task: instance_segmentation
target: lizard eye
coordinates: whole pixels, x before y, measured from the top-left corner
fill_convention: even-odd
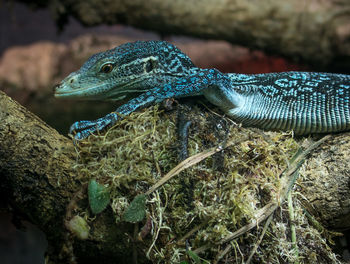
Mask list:
[[[147,59],[147,60],[144,66],[142,67],[144,67],[144,71],[147,73],[148,73],[154,70],[154,69],[158,68],[158,58],[152,56],[148,58]]]
[[[114,66],[113,64],[109,63],[104,65],[101,67],[101,68],[100,72],[105,73],[110,73],[112,70]]]

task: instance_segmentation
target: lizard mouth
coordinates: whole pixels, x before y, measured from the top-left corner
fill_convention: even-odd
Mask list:
[[[70,97],[68,98],[77,97],[84,97],[88,96],[89,93],[90,95],[90,91],[92,91],[97,90],[98,86],[87,87],[75,88],[74,89],[63,84],[59,84],[54,87],[54,96],[58,98],[61,97]]]
[[[81,78],[78,73],[73,73],[68,76],[59,84],[54,87],[54,96],[57,98],[65,98],[95,100],[120,100],[126,97],[136,93],[138,94],[143,92],[147,89],[141,87],[143,85],[138,85],[142,80],[138,79],[130,80],[130,79],[125,82],[121,81],[117,82],[113,80],[100,80],[93,78]]]
[[[139,94],[145,91],[142,89],[130,89],[130,87],[126,86],[121,87],[117,86],[110,85],[103,83],[88,87],[72,87],[63,82],[64,83],[59,84],[54,87],[54,96],[57,98],[71,98],[80,99],[103,100],[121,100],[134,94]]]
[[[105,83],[96,83],[92,85],[88,86],[74,86],[73,82],[68,83],[64,81],[54,87],[54,96],[57,98],[64,98],[62,97],[71,98],[83,98],[87,99],[90,97],[94,99],[100,99],[98,98],[102,96],[100,95],[105,95],[109,93],[110,90],[113,90],[113,86]]]

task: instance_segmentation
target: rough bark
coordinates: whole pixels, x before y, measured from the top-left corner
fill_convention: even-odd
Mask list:
[[[350,170],[349,166],[350,148],[350,133],[335,135],[330,141],[323,145],[310,156],[303,166],[300,172],[304,179],[301,191],[307,198],[305,201],[305,207],[314,215],[322,219],[323,225],[340,230],[350,229]]]
[[[133,229],[133,225],[116,226],[111,209],[99,215],[90,227],[90,235],[88,240],[79,240],[70,236],[64,225],[65,217],[67,213],[67,207],[73,196],[83,188],[76,179],[76,175],[72,165],[76,159],[74,147],[71,140],[61,135],[33,114],[0,91],[0,191],[2,198],[6,200],[18,217],[29,221],[40,228],[46,235],[49,243],[48,254],[48,263],[75,263],[69,260],[72,256],[74,247],[74,254],[81,263],[99,262],[110,263],[112,259],[118,259],[122,263],[131,263],[133,249],[130,241],[124,233]]]
[[[42,5],[50,5],[49,8],[54,11],[55,16],[58,21],[62,21],[61,18],[72,15],[84,24],[89,26],[103,24],[124,24],[155,31],[165,34],[179,34],[214,39],[221,39],[255,49],[260,49],[269,53],[282,55],[295,61],[306,62],[318,69],[347,72],[350,64],[350,1],[320,0],[309,1],[299,0],[281,1],[277,0],[257,1],[235,0],[220,0],[216,1],[206,0],[199,1],[195,0],[155,0],[145,1],[139,0],[131,1],[127,0],[105,1],[59,0],[57,1],[43,2]]]
[[[34,115],[8,97],[0,91],[0,192],[13,209],[14,213],[36,225],[44,231],[49,242],[48,257],[48,263],[74,263],[73,255],[79,263],[116,263],[131,263],[134,252],[138,251],[139,263],[146,263],[147,259],[142,254],[142,245],[135,243],[129,234],[133,233],[134,225],[125,223],[116,224],[110,207],[101,213],[90,224],[90,232],[88,240],[80,240],[70,235],[64,224],[68,215],[67,211],[74,211],[74,203],[69,205],[73,198],[87,207],[86,197],[76,198],[78,193],[84,197],[85,192],[81,182],[76,180],[76,175],[72,165],[76,159],[74,147],[71,140],[59,134]],[[334,135],[324,146],[312,155],[315,160],[307,161],[302,172],[305,177],[312,176],[312,184],[306,184],[302,187],[305,196],[312,206],[319,214],[320,219],[331,227],[341,229],[349,228],[350,208],[350,171],[346,166],[350,152],[350,134]],[[320,165],[324,166],[320,173]]]

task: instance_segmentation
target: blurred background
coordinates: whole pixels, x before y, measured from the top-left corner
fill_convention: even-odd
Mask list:
[[[134,1],[133,5],[125,1],[93,1],[60,1],[0,1],[0,89],[29,109],[65,136],[69,127],[75,120],[90,119],[100,117],[116,108],[116,103],[55,100],[53,96],[52,87],[72,71],[77,70],[90,55],[134,40],[166,40],[173,43],[188,55],[197,66],[204,68],[216,68],[224,72],[249,73],[258,73],[299,70],[321,71],[350,73],[350,7],[348,1],[299,1],[295,0],[282,4],[277,1],[267,1],[265,5],[256,1],[203,1],[143,1]],[[26,223],[19,230],[12,224],[13,220],[11,213],[3,212],[0,216],[0,249],[1,263],[44,263],[45,237],[38,228]],[[349,261],[350,258],[346,239],[342,238],[337,245],[339,254]]]
[[[112,48],[126,42],[138,40],[157,40],[162,39],[172,42],[187,54],[197,66],[204,68],[216,68],[224,72],[251,73],[261,73],[274,71],[303,70],[309,68],[302,63],[294,62],[277,55],[265,55],[263,51],[254,50],[241,46],[234,45],[222,40],[204,40],[183,35],[161,34],[154,31],[144,31],[128,26],[118,24],[109,26],[103,25],[85,27],[71,16],[60,30],[53,18],[52,12],[48,9],[34,9],[26,5],[12,1],[3,3],[0,10],[1,27],[0,32],[0,89],[29,109],[62,133],[66,134],[71,123],[79,119],[99,117],[106,113],[115,109],[115,103],[97,102],[78,102],[56,100],[52,95],[52,87],[72,71],[77,70],[88,57],[97,52]]]

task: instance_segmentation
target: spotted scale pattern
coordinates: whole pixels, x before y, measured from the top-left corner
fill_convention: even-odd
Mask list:
[[[248,76],[252,79],[246,81],[242,86],[238,85],[237,92],[242,94],[246,101],[245,106],[238,111],[232,110],[232,116],[239,121],[248,126],[254,126],[263,128],[269,130],[293,130],[297,134],[324,133],[342,131],[350,129],[350,78],[348,75],[324,73],[304,72],[286,72],[282,73],[261,74]],[[232,82],[237,82],[236,76],[231,75]]]
[[[127,97],[132,97],[130,101],[115,110],[116,111],[94,121],[78,121],[71,126],[70,133],[75,134],[75,138],[79,140],[116,123],[123,116],[154,103],[160,102],[167,98],[174,98],[197,95],[203,95],[213,104],[218,106],[231,117],[247,126],[252,126],[270,130],[293,130],[297,134],[324,133],[350,130],[350,75],[308,72],[291,72],[260,74],[225,74],[215,69],[201,69],[196,67],[188,57],[173,45],[163,41],[139,41],[132,43],[128,43],[107,51],[93,55],[78,71],[71,74],[56,87],[56,97],[78,97],[92,99],[119,99]],[[113,65],[113,70],[108,74],[101,72],[101,67],[106,63]]]

